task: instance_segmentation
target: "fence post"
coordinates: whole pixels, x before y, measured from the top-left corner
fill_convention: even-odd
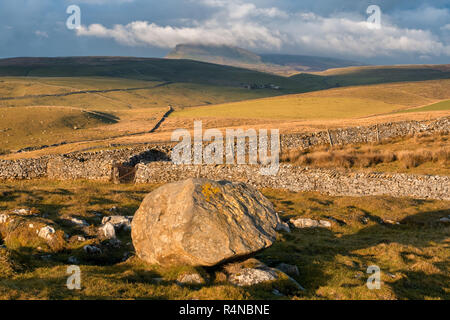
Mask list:
[[[330,147],[333,147],[333,143],[330,131],[329,130],[328,128],[327,130],[328,136],[330,145],[332,146]]]

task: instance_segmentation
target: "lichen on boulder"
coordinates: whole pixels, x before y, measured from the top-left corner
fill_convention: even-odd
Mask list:
[[[252,187],[243,183],[234,183],[226,181],[214,181],[206,179],[189,179],[184,181],[167,184],[147,195],[134,217],[132,224],[132,238],[137,255],[145,261],[152,264],[171,265],[212,266],[228,260],[247,256],[272,245],[276,238],[276,230],[279,220],[271,202],[258,191]]]

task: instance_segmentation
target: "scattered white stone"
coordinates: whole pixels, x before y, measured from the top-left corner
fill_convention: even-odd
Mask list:
[[[290,229],[288,224],[282,221],[279,216],[278,212],[276,212],[277,222],[276,231],[283,231],[289,233],[290,233]]]
[[[33,224],[29,224],[29,228],[34,228],[34,225]]]
[[[9,217],[9,216],[5,214],[1,214],[0,217],[0,223],[6,223]]]
[[[115,228],[113,224],[109,222],[108,222],[101,227],[100,228],[102,234],[105,238],[110,239],[116,238]]]
[[[444,217],[440,219],[439,218],[439,222],[444,223],[450,223],[450,218]]]
[[[290,228],[288,224],[284,222],[281,222],[280,224],[279,222],[276,228],[276,231],[283,231],[287,233],[291,233]]]
[[[383,221],[385,222],[383,223],[395,225],[400,225],[400,224],[399,222],[388,219]]]
[[[307,218],[291,218],[290,221],[296,228],[312,228],[321,227],[330,228],[331,226],[331,222],[324,220],[315,220]]]
[[[107,223],[111,223],[117,230],[123,229],[121,230],[127,231],[131,231],[131,222],[133,218],[132,216],[106,216],[108,217],[103,217],[102,222],[103,226]]]
[[[389,273],[386,273],[388,276],[394,279],[397,277],[396,275],[388,272]]]
[[[205,282],[205,280],[197,273],[185,273],[187,274],[183,274],[178,277],[177,282],[180,284],[189,284],[193,285],[198,284],[204,284]]]
[[[82,236],[77,236],[77,241],[83,242],[87,240]]]
[[[47,240],[51,240],[56,231],[55,230],[55,229],[49,226],[48,226],[41,228],[39,231],[38,236],[42,238]]]
[[[88,226],[90,225],[84,220],[76,218],[71,218],[70,221],[74,224],[81,227]]]
[[[12,212],[15,214],[22,215],[26,215],[30,214],[31,210],[29,209],[14,209]]]
[[[91,254],[101,254],[102,252],[103,251],[99,248],[95,246],[87,245],[83,247],[83,249],[86,253]]]
[[[276,272],[272,270],[266,270],[247,268],[243,268],[240,272],[233,274],[229,277],[229,281],[233,284],[240,286],[250,286],[258,284],[265,282],[277,280],[278,276]]]

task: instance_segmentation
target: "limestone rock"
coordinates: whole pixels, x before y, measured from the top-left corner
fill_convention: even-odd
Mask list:
[[[187,273],[180,275],[177,280],[178,283],[181,284],[196,285],[205,283],[205,281],[201,275],[197,273]]]
[[[152,264],[173,265],[213,266],[229,259],[246,256],[272,245],[276,237],[277,216],[270,201],[263,196],[259,191],[243,183],[233,183],[225,181],[218,182],[206,179],[190,179],[165,185],[147,195],[134,217],[132,224],[132,238],[137,255],[145,261]]]
[[[276,231],[283,231],[289,233],[290,233],[290,229],[289,225],[281,220],[278,214],[279,213],[276,213],[277,219],[277,224]]]
[[[115,229],[113,224],[109,222],[105,223],[100,229],[102,236],[103,236],[108,239],[112,239],[117,237],[116,236]]]
[[[120,216],[116,215],[117,216],[108,216],[103,218],[102,220],[102,224],[105,225],[108,223],[112,224],[116,230],[121,230],[130,231],[131,229],[131,222],[133,218],[133,217]]]
[[[247,268],[243,268],[240,273],[233,274],[229,277],[229,281],[233,284],[240,286],[250,286],[269,281],[277,280],[278,276],[276,272],[272,270],[266,270]]]
[[[76,218],[71,218],[70,221],[74,224],[81,227],[88,226],[89,224],[84,220]]]
[[[439,218],[439,222],[444,223],[450,223],[450,216],[448,217],[444,217],[440,219]]]
[[[51,240],[52,239],[54,234],[55,234],[55,229],[49,226],[44,226],[46,227],[43,227],[39,230],[38,235],[40,237],[47,240]]]
[[[9,216],[5,214],[1,214],[0,217],[0,223],[6,223],[8,220]]]
[[[321,227],[330,228],[332,224],[328,221],[324,220],[315,220],[307,218],[293,218],[289,221],[297,228],[310,228]]]

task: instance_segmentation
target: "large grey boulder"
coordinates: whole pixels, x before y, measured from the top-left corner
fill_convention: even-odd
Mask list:
[[[167,184],[147,195],[136,213],[132,222],[132,239],[138,257],[151,264],[172,265],[212,266],[230,259],[246,256],[272,245],[276,237],[276,230],[279,220],[270,201],[254,188],[243,183],[233,183],[225,181],[218,182],[206,179],[189,179],[184,181]]]

